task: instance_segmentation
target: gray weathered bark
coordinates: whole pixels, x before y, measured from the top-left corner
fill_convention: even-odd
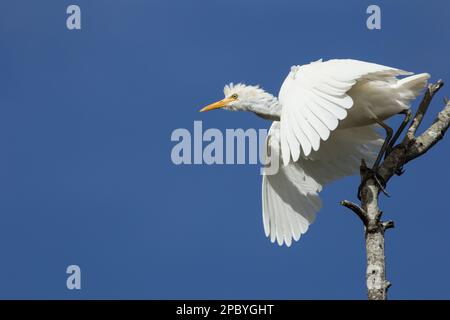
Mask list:
[[[366,282],[369,300],[385,300],[387,296],[387,291],[390,286],[390,282],[386,280],[385,256],[384,251],[384,234],[387,229],[395,227],[393,221],[381,221],[382,213],[378,205],[378,199],[380,192],[384,192],[384,186],[380,186],[367,168],[364,159],[361,164],[361,176],[362,180],[361,191],[361,206],[346,200],[342,201],[341,204],[356,213],[363,223],[365,228],[365,236],[367,263],[366,276]],[[450,124],[450,102],[445,98],[445,107],[438,115],[431,126],[420,135],[416,136],[417,130],[421,123],[436,92],[444,85],[440,79],[436,84],[430,84],[403,140],[392,149],[378,169],[378,180],[387,183],[393,175],[400,172],[405,164],[424,154],[438,142],[442,139]]]

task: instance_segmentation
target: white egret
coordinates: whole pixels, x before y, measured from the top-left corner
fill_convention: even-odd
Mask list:
[[[372,63],[348,59],[336,59],[323,62],[319,60],[303,66],[293,66],[281,87],[278,98],[258,87],[241,84],[224,86],[225,98],[200,110],[207,111],[220,108],[236,111],[251,111],[263,118],[273,120],[266,143],[268,148],[279,155],[284,165],[273,175],[263,175],[262,186],[262,200],[263,222],[266,236],[280,245],[290,246],[293,239],[297,241],[307,230],[321,206],[321,202],[318,195],[324,185],[359,171],[361,159],[365,159],[375,173],[383,156],[393,144],[409,120],[410,113],[409,106],[410,102],[417,97],[426,84],[430,76],[426,73],[416,75],[402,70]],[[401,127],[393,138],[393,130],[382,121],[398,114],[406,115]],[[383,142],[376,130],[378,125],[386,130],[387,136]],[[396,77],[410,75],[401,79]]]

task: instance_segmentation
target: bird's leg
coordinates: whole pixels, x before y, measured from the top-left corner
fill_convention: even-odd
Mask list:
[[[361,192],[363,184],[369,179],[373,178],[375,182],[379,187],[382,192],[386,195],[389,196],[385,189],[385,183],[382,178],[378,174],[378,169],[381,161],[388,147],[393,135],[393,129],[386,124],[380,120],[376,119],[376,121],[379,125],[385,129],[386,133],[386,138],[373,165],[372,169],[366,168],[366,173],[362,179],[360,186],[358,188],[358,192],[357,196],[360,201],[361,199]]]
[[[385,153],[385,158],[391,153],[394,146],[394,145],[405,128],[409,122],[412,116],[412,113],[410,109],[406,109],[398,114],[404,114],[405,116],[400,126],[397,130],[394,136],[391,140],[389,144]],[[398,175],[400,175],[404,173],[404,171],[401,167],[394,172]]]
[[[389,143],[389,144],[386,151],[385,156],[386,157],[390,154],[392,150],[394,145],[405,128],[409,122],[412,116],[412,113],[410,109],[409,109],[402,111],[398,114],[402,114],[405,116],[400,126],[393,137]]]
[[[376,121],[379,125],[385,129],[386,133],[386,138],[373,165],[372,170],[377,171],[380,163],[390,144],[393,134],[393,129],[386,124],[380,120],[377,119]]]

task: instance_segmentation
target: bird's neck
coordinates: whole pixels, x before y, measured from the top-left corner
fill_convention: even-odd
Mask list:
[[[281,116],[281,111],[282,107],[281,104],[275,96],[269,94],[263,99],[256,101],[251,105],[249,109],[257,115],[265,119],[275,121],[279,121]]]

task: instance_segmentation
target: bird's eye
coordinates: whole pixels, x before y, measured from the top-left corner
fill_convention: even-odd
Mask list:
[[[237,94],[233,94],[231,97],[231,98],[236,100],[237,98],[238,100],[238,95]]]

